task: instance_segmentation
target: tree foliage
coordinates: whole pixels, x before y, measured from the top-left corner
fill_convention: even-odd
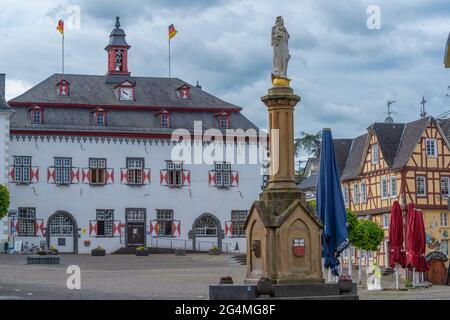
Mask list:
[[[379,246],[384,238],[384,232],[382,228],[372,221],[368,220],[359,220],[354,230],[353,239],[353,245],[358,248],[369,251],[377,251]]]
[[[319,131],[318,133],[314,134],[309,134],[305,132],[301,132],[301,137],[295,139],[294,145],[296,156],[298,156],[300,151],[305,151],[309,154],[307,155],[317,158],[320,156],[321,134],[323,132]]]
[[[0,219],[7,215],[10,203],[10,195],[8,189],[5,185],[0,185]]]
[[[348,209],[347,210],[347,218],[348,230],[348,234],[349,242],[353,245],[355,245],[355,230],[357,226],[359,221],[357,217],[357,214],[352,212]]]

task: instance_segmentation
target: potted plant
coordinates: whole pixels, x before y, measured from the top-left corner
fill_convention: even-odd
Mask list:
[[[352,279],[350,275],[348,274],[344,274],[340,276],[338,284],[339,284],[339,288],[340,292],[351,292],[353,287]]]
[[[51,245],[49,249],[48,254],[53,255],[58,255],[58,250],[55,246]]]
[[[105,256],[105,249],[100,246],[95,247],[97,248],[91,250],[91,255],[94,256]]]
[[[224,284],[233,284],[233,280],[231,276],[223,276],[225,277],[221,277],[220,280],[219,284],[223,285]]]
[[[220,255],[220,251],[218,247],[216,246],[212,246],[209,250],[209,255]]]
[[[175,256],[185,256],[186,254],[186,253],[185,249],[179,247],[175,249]]]
[[[136,256],[148,256],[149,254],[148,250],[143,246],[140,246],[136,248],[135,252]]]
[[[89,246],[91,245],[91,240],[84,240],[84,246],[88,247]]]

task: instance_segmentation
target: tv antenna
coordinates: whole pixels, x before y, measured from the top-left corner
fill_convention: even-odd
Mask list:
[[[394,121],[392,117],[391,116],[394,112],[391,111],[391,104],[395,103],[397,101],[395,100],[388,100],[387,103],[387,110],[388,110],[386,114],[388,115],[385,120],[385,123],[393,123]]]

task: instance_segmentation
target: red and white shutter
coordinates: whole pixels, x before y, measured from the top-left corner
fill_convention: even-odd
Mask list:
[[[114,184],[114,169],[109,168],[111,169],[106,169],[106,183],[109,184]]]
[[[98,229],[97,226],[97,221],[90,221],[89,234],[89,235],[93,237],[97,236]]]
[[[33,183],[38,183],[39,181],[39,168],[37,167],[31,167],[30,178],[30,182]]]
[[[189,186],[190,184],[190,171],[188,170],[184,170],[182,173],[182,185],[184,185]]]
[[[231,174],[231,186],[234,187],[238,186],[239,184],[239,173],[236,171],[232,171]]]
[[[168,171],[166,170],[161,170],[160,173],[160,182],[161,186],[167,186],[168,184]]]
[[[113,230],[112,228],[113,237],[119,236],[120,238],[121,232],[121,228],[122,226],[121,221],[113,221]]]
[[[55,168],[51,167],[52,168],[48,168],[47,177],[47,182],[50,183],[55,183]]]
[[[44,224],[43,220],[36,220],[35,225],[35,236],[44,236]]]
[[[13,165],[11,168],[10,166],[9,172],[9,176],[10,182],[14,182],[15,180],[15,169]]]
[[[120,176],[120,182],[123,184],[127,184],[128,182],[128,169],[121,169]]]
[[[209,185],[212,186],[216,186],[216,172],[214,171],[209,171]]]
[[[180,221],[172,221],[172,236],[177,237],[181,236],[180,235],[181,228],[180,227]]]
[[[226,221],[225,224],[225,236],[230,237],[231,237],[232,233],[232,221]]]
[[[91,179],[91,173],[89,168],[83,168],[82,171],[82,183],[85,184],[89,184]]]
[[[74,184],[78,184],[79,182],[79,176],[80,178],[79,172],[79,168],[72,168],[71,171],[71,183]]]
[[[158,235],[159,229],[158,222],[156,221],[151,221],[150,224],[150,236],[155,237],[159,236]]]
[[[19,225],[19,220],[13,220],[15,219],[11,220],[11,227],[10,229],[11,235],[16,236],[18,235]]]
[[[143,169],[143,183],[146,184],[150,184],[151,178],[151,174],[150,169]]]

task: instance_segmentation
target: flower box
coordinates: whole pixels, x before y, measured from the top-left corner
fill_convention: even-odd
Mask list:
[[[91,256],[105,256],[105,249],[101,248],[97,247],[99,248],[92,249],[91,252]]]

